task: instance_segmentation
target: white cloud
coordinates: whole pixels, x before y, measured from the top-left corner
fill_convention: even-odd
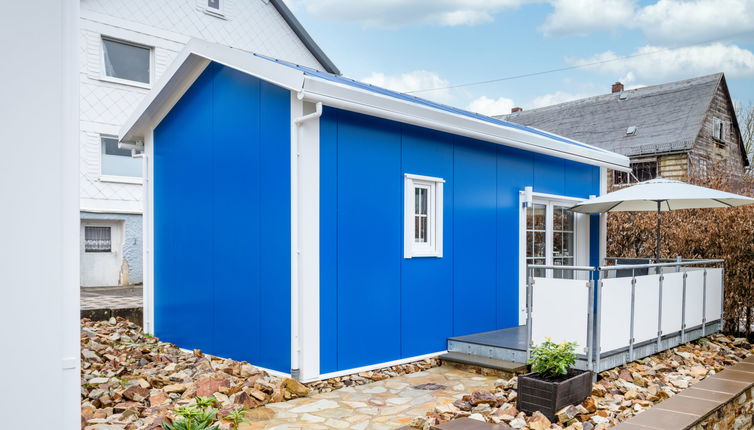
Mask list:
[[[637,15],[637,24],[653,42],[696,42],[730,36],[745,32],[754,30],[754,1],[748,0],[696,0],[692,1],[670,0],[660,0],[656,3],[642,8]]]
[[[494,14],[506,9],[518,6],[528,0],[357,0],[295,0],[297,7],[305,8],[308,13],[323,18],[335,20],[359,23],[367,27],[398,27],[411,25],[472,26],[492,21]]]
[[[512,99],[501,97],[497,99],[492,99],[485,96],[481,96],[470,103],[466,108],[466,110],[489,116],[509,114],[514,106],[514,103]]]
[[[530,105],[532,109],[558,104],[591,96],[596,94],[574,93],[559,91],[547,94],[534,98],[529,105]]]
[[[626,29],[637,29],[642,31],[651,43],[660,44],[701,42],[739,35],[754,30],[754,0],[659,0],[654,4],[638,7],[635,0],[549,0],[554,9],[539,30],[546,34],[561,35],[584,35],[594,31]]]
[[[601,30],[613,30],[623,27],[631,20],[635,13],[634,0],[551,0],[554,10],[547,18],[545,23],[538,29],[546,34],[567,35],[585,35],[591,32]]]
[[[363,82],[403,93],[412,91],[447,87],[449,82],[441,77],[436,73],[424,70],[417,70],[396,75],[388,75],[378,72],[374,72],[362,79]],[[451,96],[448,89],[442,89],[434,91],[426,91],[416,95],[436,101],[445,103],[449,102]]]
[[[655,46],[645,46],[638,49],[633,55],[641,55],[632,58],[620,59],[613,51],[607,51],[589,58],[579,59],[566,59],[570,64],[581,65],[603,61],[609,62],[588,67],[586,70],[594,70],[600,73],[610,75],[628,82],[639,80],[653,83],[720,72],[724,72],[730,78],[754,77],[754,53],[734,45],[726,45],[718,43],[704,46],[696,46],[672,49],[667,49]]]

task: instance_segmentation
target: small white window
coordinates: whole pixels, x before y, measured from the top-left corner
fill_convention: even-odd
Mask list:
[[[111,248],[112,244],[111,239],[111,227],[99,226],[85,226],[85,252],[111,252]]]
[[[226,0],[200,0],[203,4],[205,12],[209,14],[214,15],[221,17],[225,17],[225,8],[224,8]]]
[[[440,178],[405,174],[405,198],[404,209],[405,213],[404,232],[404,258],[423,257],[442,257],[443,233],[443,185],[445,181]]]
[[[118,138],[107,136],[101,136],[101,175],[106,176],[142,178],[142,160],[139,158],[133,158],[131,150],[118,148]]]
[[[724,141],[725,131],[725,129],[724,124],[722,120],[718,118],[714,118],[713,121],[713,137],[718,140],[720,141]]]
[[[151,48],[139,45],[107,38],[102,38],[103,56],[103,68],[104,76],[110,80],[121,81],[124,83],[134,83],[143,84],[147,87],[150,83],[151,67]]]

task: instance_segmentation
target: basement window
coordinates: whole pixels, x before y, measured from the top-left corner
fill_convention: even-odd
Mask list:
[[[111,227],[101,226],[85,226],[85,241],[84,239],[85,252],[111,252]]]
[[[425,257],[442,257],[443,233],[443,185],[445,181],[440,178],[417,175],[405,174],[404,228],[404,258]]]

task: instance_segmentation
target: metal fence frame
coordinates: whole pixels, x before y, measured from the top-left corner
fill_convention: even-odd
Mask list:
[[[585,352],[587,370],[601,371],[602,352],[600,347],[601,333],[602,289],[604,279],[609,278],[610,273],[616,274],[620,271],[631,270],[630,338],[627,353],[622,359],[627,362],[650,355],[649,351],[659,352],[663,350],[662,316],[663,272],[670,267],[676,272],[681,272],[684,267],[718,265],[722,268],[721,295],[720,330],[724,319],[725,283],[725,273],[724,260],[718,259],[690,260],[679,257],[675,259],[660,259],[661,263],[624,264],[606,265],[597,267],[591,266],[527,265],[526,300],[527,348],[526,352],[527,360],[531,357],[532,337],[533,288],[535,283],[533,270],[546,270],[546,275],[551,270],[571,270],[577,272],[589,272],[589,278],[586,285],[589,289],[588,310],[587,344]],[[654,348],[642,346],[641,357],[637,357],[634,335],[636,270],[653,270],[659,275],[658,288],[658,307],[657,335]],[[688,342],[686,322],[686,280],[687,276],[684,271],[683,282],[680,343]],[[702,337],[707,334],[707,324],[706,315],[707,267],[704,267],[703,275],[701,335],[694,338]],[[625,260],[617,257],[609,257],[605,261]],[[666,340],[666,345],[673,343]]]

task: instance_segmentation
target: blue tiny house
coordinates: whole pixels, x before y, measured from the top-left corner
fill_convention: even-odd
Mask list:
[[[568,206],[604,190],[606,168],[626,170],[626,157],[564,138],[254,54],[193,40],[120,134],[122,144],[146,149],[145,330],[180,346],[241,360],[308,381],[417,359],[446,351],[447,338],[522,325],[525,262],[556,264],[597,264],[600,254],[601,220],[569,212]]]

